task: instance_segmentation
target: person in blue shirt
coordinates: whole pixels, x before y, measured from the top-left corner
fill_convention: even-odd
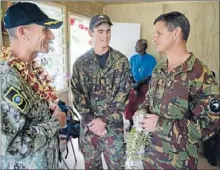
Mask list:
[[[130,60],[130,64],[133,80],[134,78],[135,83],[142,81],[148,77],[150,77],[154,68],[156,64],[156,61],[154,57],[146,52],[148,45],[147,40],[143,39],[139,39],[136,44],[135,48],[135,52],[136,50],[137,54],[133,55]]]
[[[151,55],[147,53],[147,50],[148,44],[146,39],[139,39],[136,44],[135,49],[135,50],[137,54],[133,55],[130,60],[130,66],[132,75],[131,75],[133,80],[133,84],[132,86],[138,98],[146,94],[140,94],[141,92],[143,93],[143,90],[141,90],[142,86],[148,82],[150,80],[152,72],[156,64],[156,59]],[[130,131],[133,125],[133,121],[132,119],[128,121],[130,121],[130,125],[126,129],[126,131]]]

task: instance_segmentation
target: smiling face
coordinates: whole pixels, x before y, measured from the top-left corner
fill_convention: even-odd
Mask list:
[[[156,45],[157,52],[165,54],[171,49],[172,49],[175,43],[175,34],[173,29],[173,31],[169,31],[164,21],[159,21],[155,24],[154,29],[153,43]]]
[[[39,25],[35,24],[31,24],[29,29],[28,32],[29,41],[30,45],[29,47],[31,51],[33,51],[37,53],[48,53],[49,51],[49,43],[53,40],[55,39],[54,35],[49,28]]]
[[[111,37],[111,26],[107,23],[103,23],[99,25],[92,30],[94,31],[90,31],[90,35],[93,39],[93,43],[94,47],[99,47],[104,48],[108,47]]]

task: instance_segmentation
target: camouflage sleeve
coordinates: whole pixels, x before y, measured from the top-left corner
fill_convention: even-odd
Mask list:
[[[34,152],[45,145],[49,140],[53,138],[56,133],[60,128],[59,121],[53,118],[52,118],[48,121],[44,123],[40,123],[35,125],[30,126],[26,126],[25,122],[27,121],[24,114],[20,112],[15,109],[10,107],[8,103],[2,100],[1,105],[1,114],[3,117],[3,121],[1,122],[2,126],[1,133],[1,138],[6,140],[2,140],[3,149],[3,153],[6,153],[10,151],[10,148],[17,149],[20,153],[20,150],[24,150],[22,146],[24,146],[23,142],[28,142],[24,145],[30,145],[27,143],[30,143],[35,146],[32,148]]]
[[[0,105],[1,123],[1,133],[3,154],[5,154],[11,150],[12,148],[21,153],[22,156],[23,152],[30,151],[30,147],[29,149],[28,146],[33,146],[32,151],[34,152],[40,148],[45,145],[45,143],[52,139],[60,127],[58,120],[53,119],[53,118],[42,123],[38,123],[37,119],[34,123],[29,120],[27,115],[30,114],[31,105],[29,102],[26,109],[22,111],[17,107],[10,102],[5,98],[5,93],[9,87],[13,84],[13,87],[22,91],[23,87],[18,78],[13,74],[7,73],[9,74],[4,74],[0,71],[0,81],[1,85],[0,90],[0,101],[1,107]]]
[[[201,140],[205,140],[212,136],[213,135],[219,130],[220,120],[219,118],[220,114],[220,100],[218,84],[215,81],[213,76],[209,76],[204,82],[202,86],[197,95],[197,99],[193,102],[191,111],[193,116],[192,115],[192,119],[176,120],[169,120],[163,117],[159,117],[158,123],[157,126],[157,133],[162,134],[168,132],[171,127],[172,131],[175,132],[175,136],[179,136],[181,132],[181,128],[178,127],[183,126],[185,127],[182,127],[187,129],[189,139],[192,143]]]
[[[195,116],[199,118],[199,127],[200,127],[199,131],[202,136],[203,140],[205,140],[211,136],[218,130],[219,130],[220,120],[219,118],[220,114],[220,100],[219,89],[218,85],[213,76],[210,72],[208,77],[203,84],[203,86],[199,94],[198,93],[198,98],[196,102],[194,103],[194,107],[192,108],[192,112]]]
[[[81,84],[82,80],[81,82],[82,77],[80,75],[81,73],[79,67],[78,69],[78,65],[77,61],[76,61],[73,66],[72,73],[71,82],[71,86],[73,97],[73,104],[74,106],[80,114],[84,114],[85,115],[89,113],[90,113],[89,101],[86,100],[85,94],[83,89],[83,85]]]
[[[109,115],[105,117],[109,123],[110,122],[117,121],[117,119],[121,119],[121,117],[123,114],[125,110],[125,108],[128,103],[128,98],[131,87],[130,72],[128,59],[127,61],[127,57],[126,60],[125,59],[124,64],[121,75],[122,75],[120,78],[117,88],[114,92],[114,94],[110,103],[106,108],[105,111],[106,115]]]
[[[142,104],[140,104],[138,110],[142,110],[142,109],[147,111],[149,113],[150,104],[149,99],[150,91],[148,90],[149,91],[145,94],[145,98]],[[151,80],[149,83],[148,89],[150,89],[152,85],[151,84]]]

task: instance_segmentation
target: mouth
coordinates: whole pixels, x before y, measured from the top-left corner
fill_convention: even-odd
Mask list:
[[[48,51],[53,52],[54,51],[53,44],[52,42],[48,41],[49,42],[44,42],[44,47],[47,48]]]
[[[43,46],[47,46],[48,47],[49,46],[49,42],[43,42]]]
[[[100,40],[103,42],[108,42],[108,40]]]

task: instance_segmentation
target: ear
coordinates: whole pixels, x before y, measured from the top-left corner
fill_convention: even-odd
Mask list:
[[[19,38],[20,36],[23,40],[28,41],[29,40],[29,36],[27,27],[23,26],[19,26],[18,28],[18,32]]]
[[[90,31],[88,32],[90,37],[93,37],[93,31],[92,30],[88,30]]]
[[[174,33],[175,39],[177,39],[181,37],[182,31],[181,27],[176,27]]]

